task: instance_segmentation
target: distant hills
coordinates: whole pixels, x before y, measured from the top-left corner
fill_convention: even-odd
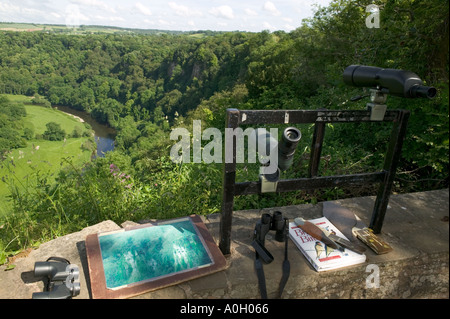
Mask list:
[[[78,27],[72,27],[64,25],[54,24],[21,23],[9,22],[0,22],[0,31],[38,32],[74,34],[135,34],[151,35],[158,34],[172,34],[170,35],[185,34],[200,37],[207,36],[211,36],[223,33],[223,31],[200,30],[196,31],[176,31],[170,30],[148,29],[126,28],[110,26],[88,25],[81,25]]]

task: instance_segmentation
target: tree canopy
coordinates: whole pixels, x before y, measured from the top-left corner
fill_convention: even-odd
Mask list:
[[[365,109],[368,99],[350,103],[351,96],[367,94],[367,89],[349,87],[342,82],[342,74],[347,65],[358,64],[414,71],[427,85],[437,87],[438,95],[432,100],[389,97],[386,105],[391,109],[406,108],[412,112],[393,191],[404,192],[448,187],[449,155],[449,64],[449,2],[439,0],[378,0],[380,28],[367,28],[365,21],[369,14],[366,10],[373,0],[332,0],[328,6],[316,8],[314,16],[304,21],[298,29],[288,33],[282,31],[205,33],[201,38],[188,33],[158,34],[93,34],[77,35],[40,32],[0,32],[0,93],[34,95],[38,94],[54,105],[64,105],[88,112],[100,122],[109,124],[117,129],[116,148],[105,158],[97,159],[82,169],[73,167],[73,172],[61,171],[57,186],[45,188],[46,196],[32,200],[24,196],[13,196],[17,209],[24,212],[40,209],[54,219],[54,210],[61,209],[60,214],[77,220],[83,225],[108,218],[120,221],[142,217],[162,218],[189,213],[208,214],[220,210],[221,168],[214,164],[176,165],[167,158],[173,142],[169,138],[171,128],[183,127],[191,131],[193,120],[201,120],[203,128],[212,127],[224,130],[225,110],[230,107],[242,109]],[[382,166],[385,147],[391,127],[368,125],[330,125],[327,129],[322,157],[321,174],[359,173]],[[21,123],[25,110],[18,104],[12,104],[0,96],[0,152],[21,147],[27,135]],[[283,196],[248,197],[244,200],[236,199],[236,209],[277,206],[302,203],[319,195],[294,194]],[[305,176],[305,168],[310,149],[311,126],[302,129],[302,145],[295,156],[296,167],[286,177]],[[345,196],[369,195],[361,188],[347,193],[337,188],[320,195],[322,200]],[[252,180],[258,173],[258,166],[238,167],[238,180]],[[49,124],[47,136],[62,135],[62,129]],[[34,204],[52,198],[52,206]]]
[[[63,140],[66,136],[66,132],[61,128],[60,124],[59,124],[55,122],[50,122],[46,124],[46,130],[43,134],[43,138],[47,140],[54,141],[59,141]]]
[[[0,156],[4,157],[4,154],[12,149],[18,148],[26,146],[26,142],[25,138],[27,134],[28,130],[26,130],[23,119],[26,115],[26,111],[24,105],[21,103],[12,103],[4,96],[0,95]]]

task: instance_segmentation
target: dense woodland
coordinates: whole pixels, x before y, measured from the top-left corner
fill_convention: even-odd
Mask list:
[[[116,150],[79,168],[67,158],[54,184],[47,183],[44,172],[36,172],[26,191],[10,185],[14,212],[0,222],[0,250],[19,249],[106,219],[118,222],[148,218],[167,218],[194,213],[207,214],[221,211],[222,164],[173,164],[169,158],[169,151],[174,142],[169,139],[171,129],[182,126],[191,130],[193,120],[202,120],[202,127],[224,128],[226,108],[255,109],[364,109],[368,99],[350,103],[351,96],[365,94],[364,89],[348,87],[342,81],[343,70],[351,63],[414,71],[426,84],[438,88],[438,96],[432,100],[388,97],[388,108],[406,108],[412,111],[394,192],[427,190],[448,187],[449,98],[448,73],[449,13],[447,1],[401,0],[380,2],[380,29],[367,29],[365,8],[372,0],[334,0],[328,7],[318,8],[314,16],[293,32],[240,32],[196,34],[120,35],[105,34],[85,35],[54,34],[43,32],[0,32],[0,93],[42,96],[54,105],[65,105],[88,112],[98,121],[109,124],[117,130]],[[324,175],[365,172],[381,168],[391,126],[377,125],[328,125],[320,173]],[[374,189],[331,189],[324,192],[263,195],[236,199],[235,209],[269,207],[372,194]],[[11,109],[7,101],[0,100],[0,140],[4,144],[3,151],[24,145],[24,131],[11,117],[22,116],[22,110]],[[286,177],[306,175],[312,127],[304,127],[302,144],[297,151],[293,167]],[[258,165],[241,165],[237,178],[241,180],[257,180]]]

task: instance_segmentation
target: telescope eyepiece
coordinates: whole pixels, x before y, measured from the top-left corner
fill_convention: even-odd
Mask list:
[[[301,137],[300,131],[291,129],[285,131],[285,135],[287,140],[295,142],[299,140]]]
[[[425,86],[419,85],[415,85],[411,87],[409,93],[412,98],[421,97],[430,99],[435,97],[437,93],[437,92],[436,88],[432,87]]]

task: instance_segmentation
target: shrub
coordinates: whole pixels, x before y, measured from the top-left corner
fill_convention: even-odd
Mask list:
[[[61,128],[60,124],[59,124],[55,122],[50,122],[46,124],[47,129],[43,134],[43,138],[50,141],[59,141],[63,140],[66,136],[66,132]]]

